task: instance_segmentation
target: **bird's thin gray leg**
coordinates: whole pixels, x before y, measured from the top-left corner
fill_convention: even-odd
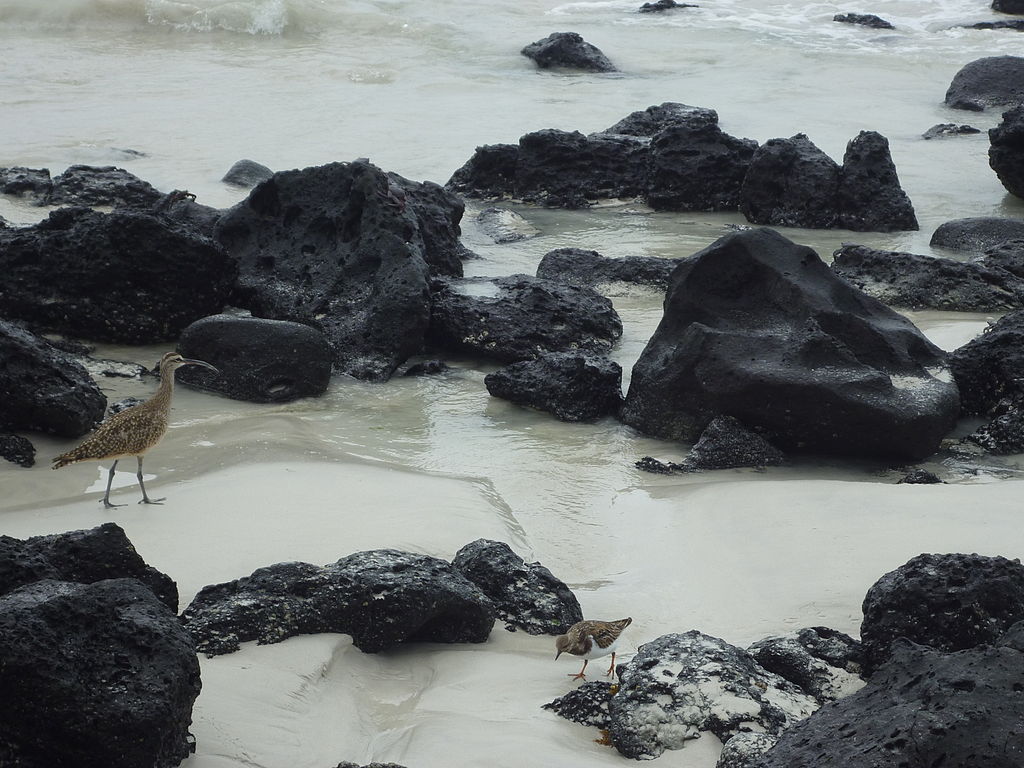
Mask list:
[[[101,500],[105,507],[108,508],[123,506],[109,502],[109,495],[117,464],[118,464],[118,460],[115,459],[109,471],[108,480],[105,494],[102,500]]]
[[[151,499],[147,495],[143,479],[143,456],[139,455],[137,458],[138,463],[137,478],[144,498],[138,503],[155,504],[162,504],[165,498]]]

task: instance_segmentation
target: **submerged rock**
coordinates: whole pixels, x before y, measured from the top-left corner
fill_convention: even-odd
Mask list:
[[[502,244],[516,242],[536,236],[539,232],[521,215],[507,208],[489,207],[479,213],[476,218],[481,230],[497,244]]]
[[[738,732],[757,730],[777,735],[816,709],[817,702],[791,683],[761,667],[750,654],[717,638],[693,630],[684,634],[668,634],[642,645],[632,661],[618,667],[620,687],[609,703],[611,741],[622,754],[633,759],[654,759],[666,750],[683,748],[686,741],[699,737],[702,731],[710,731],[724,742]]]
[[[221,180],[224,183],[239,187],[250,188],[273,177],[273,171],[266,166],[249,159],[243,159],[234,163]]]
[[[934,125],[922,134],[922,139],[929,140],[939,138],[944,138],[954,136],[976,134],[981,133],[980,129],[964,124],[944,123]]]
[[[948,221],[937,227],[930,240],[930,246],[945,248],[956,251],[979,254],[1002,245],[1010,240],[1024,239],[1024,221],[1018,219],[999,217],[971,217]]]
[[[870,675],[891,656],[894,641],[902,638],[943,651],[957,651],[995,642],[1011,625],[1024,618],[1024,566],[1017,560],[973,554],[921,554],[877,580],[864,597],[861,635],[865,673]]]
[[[569,588],[540,563],[527,563],[502,542],[479,539],[461,548],[452,560],[452,566],[478,587],[494,604],[498,618],[506,622],[509,629],[520,628],[532,635],[561,635],[583,618],[578,600]]]
[[[675,0],[657,0],[654,2],[645,2],[637,11],[643,13],[662,12],[679,8],[690,8],[699,7],[698,5],[686,3],[680,3]]]
[[[436,346],[446,350],[474,354],[507,363],[530,359],[545,352],[580,350],[596,353],[607,352],[622,333],[621,322],[610,301],[590,289],[558,283],[525,275],[515,275],[491,280],[476,279],[459,282],[435,281],[429,341]]]
[[[550,251],[543,256],[537,268],[537,277],[575,285],[593,287],[614,282],[653,286],[660,289],[667,288],[669,276],[678,264],[680,259],[636,256],[616,258],[606,257],[596,251],[570,247]]]
[[[945,95],[945,104],[955,109],[979,111],[992,107],[1012,107],[1024,102],[1024,57],[1006,55],[981,58],[968,63],[956,73]]]
[[[536,359],[519,361],[485,376],[485,385],[491,395],[551,413],[562,421],[575,422],[592,421],[617,414],[622,402],[621,387],[622,367],[607,358],[575,352],[541,353]]]
[[[989,164],[1007,191],[1019,198],[1024,198],[1024,104],[1002,113],[1002,123],[989,130],[990,147],[989,152]]]
[[[319,331],[306,325],[291,322],[225,315],[214,315],[197,321],[183,330],[177,349],[185,357],[199,359],[213,364],[219,372],[215,373],[199,366],[187,366],[179,371],[178,380],[191,385],[223,394],[234,399],[255,402],[289,402],[300,398],[319,396],[325,392],[331,377],[333,355],[325,336]]]
[[[858,245],[844,245],[833,254],[833,271],[871,296],[888,305],[907,308],[970,312],[1005,311],[1024,307],[1024,279],[1004,269],[977,262],[968,262],[900,252],[881,251]]]
[[[888,29],[890,30],[895,28],[893,24],[873,14],[842,13],[842,14],[834,14],[833,21],[869,27],[875,29]]]
[[[0,719],[4,724],[0,748],[6,766],[103,766],[109,768],[173,768],[194,751],[194,740],[189,731],[193,703],[200,691],[200,670],[194,647],[173,612],[136,579],[114,578],[84,585],[47,579],[23,586],[0,597],[0,690]]]
[[[593,72],[617,72],[617,68],[600,49],[586,41],[577,33],[572,32],[553,33],[546,38],[539,40],[524,47],[520,53],[533,60],[540,69],[557,68],[572,69]]]
[[[262,568],[239,580],[205,587],[181,615],[182,623],[195,640],[198,650],[210,656],[237,651],[241,642],[256,640],[261,644],[276,643],[295,635],[331,632],[350,634],[356,647],[367,653],[379,652],[408,642],[477,643],[486,641],[494,622],[494,604],[481,590],[445,561],[424,555],[384,549],[356,553],[324,567],[300,562],[281,563]]]
[[[914,461],[933,453],[954,424],[960,408],[956,385],[944,380],[945,356],[908,320],[835,276],[811,249],[797,245],[772,230],[760,229],[728,235],[682,263],[673,273],[666,298],[664,317],[635,365],[621,418],[642,432],[665,439],[693,441],[716,415],[731,415],[785,452],[807,452]]]
[[[107,400],[85,369],[70,355],[54,348],[43,339],[13,324],[0,320],[0,390],[4,393],[0,400],[0,431],[37,431],[65,437],[78,437],[90,431],[103,417]]]

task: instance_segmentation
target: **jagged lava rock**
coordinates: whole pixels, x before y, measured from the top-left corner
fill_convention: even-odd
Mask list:
[[[762,467],[785,464],[785,455],[772,445],[762,436],[746,428],[736,419],[730,416],[716,416],[708,425],[681,464],[673,465],[672,469],[679,471],[693,471],[748,467]]]
[[[0,434],[0,457],[6,460],[26,468],[34,467],[36,450],[32,443],[24,436],[9,434]]]
[[[1004,398],[1019,399],[1024,396],[1024,312],[1018,311],[1006,315],[987,328],[983,333],[956,350],[949,357],[950,370],[960,390],[963,413],[971,415],[989,415]]]
[[[956,73],[945,95],[945,104],[955,109],[981,111],[990,107],[1013,107],[1024,101],[1024,57],[1006,55],[981,58],[968,63]]]
[[[861,688],[864,682],[860,675],[861,648],[860,643],[844,633],[822,627],[812,627],[785,635],[764,638],[746,649],[762,667],[788,680],[822,704],[840,699]]]
[[[459,282],[435,281],[429,339],[432,344],[446,350],[475,354],[508,363],[533,358],[544,352],[581,350],[598,353],[607,352],[622,334],[621,322],[610,301],[590,289],[522,275],[513,275],[492,279],[469,279]]]
[[[634,367],[621,419],[642,432],[665,439],[693,441],[716,415],[731,415],[785,452],[808,452],[913,461],[932,454],[955,423],[960,408],[956,385],[945,379],[945,355],[905,318],[834,275],[813,250],[795,244],[773,230],[758,229],[725,236],[679,265],[672,275],[661,322]]]
[[[1012,240],[1024,239],[1024,220],[999,217],[971,217],[948,221],[938,226],[932,235],[929,244],[934,247],[947,248],[956,251],[979,254]]]
[[[606,257],[596,251],[572,247],[551,250],[543,256],[537,268],[536,277],[544,279],[553,280],[574,285],[592,287],[614,282],[647,285],[662,289],[667,287],[670,274],[679,263],[679,259],[656,257],[633,256],[617,258]]]
[[[459,225],[464,208],[461,200],[430,183],[417,184],[394,174],[389,175],[364,160],[276,173],[251,191],[248,197],[220,218],[217,237],[241,264],[236,302],[258,316],[309,324],[325,332],[333,350],[338,371],[369,380],[386,380],[405,359],[420,352],[430,316],[430,275],[461,275],[462,246],[458,243]]]
[[[869,27],[875,29],[895,29],[893,24],[873,14],[842,13],[833,15],[833,21]]]
[[[4,394],[0,399],[0,429],[51,433],[63,437],[78,437],[90,431],[103,417],[107,403],[106,398],[83,366],[70,355],[51,346],[43,339],[11,323],[0,320],[0,389]]]
[[[597,681],[588,681],[541,707],[550,710],[562,717],[580,724],[607,730],[609,726],[609,702],[612,696],[612,683]]]
[[[44,203],[49,194],[52,187],[52,180],[48,169],[34,169],[17,166],[0,168],[0,193],[13,196],[18,196],[40,204]]]
[[[214,315],[197,321],[183,330],[177,349],[185,357],[203,360],[216,366],[219,372],[215,373],[199,366],[187,366],[178,372],[178,379],[188,384],[220,393],[235,399],[253,402],[288,402],[304,397],[319,396],[326,391],[331,375],[333,354],[325,336],[318,330],[300,323],[227,315]]]
[[[553,414],[562,421],[573,422],[593,421],[603,417],[617,414],[622,402],[621,387],[622,370],[618,363],[603,357],[576,352],[541,353],[536,359],[516,362],[485,376],[485,385],[491,395]]]
[[[1006,270],[978,262],[967,263],[955,260],[907,253],[875,250],[861,245],[845,244],[834,253],[832,265],[833,271],[869,295],[890,306],[971,312],[1003,311],[1024,308],[1024,279]]]
[[[757,768],[821,768],[826,765],[847,768],[876,768],[880,766],[935,766],[1020,768],[1024,763],[1024,737],[1019,726],[1024,713],[1020,679],[1021,655],[1016,649],[983,647],[948,654],[901,640],[897,641],[890,661],[880,668],[860,691],[818,711],[782,735],[775,746],[754,764]]]
[[[844,155],[837,199],[839,213],[838,226],[855,231],[917,231],[919,227],[912,203],[902,188],[891,156],[887,138],[874,131],[862,131],[848,143]]]
[[[687,125],[693,128],[716,126],[719,120],[718,112],[714,109],[694,106],[676,102],[664,102],[659,105],[653,105],[643,110],[634,111],[602,132],[608,134],[617,134],[651,138],[666,128],[676,124]]]
[[[751,732],[744,732],[732,736],[724,745],[715,768],[753,768],[759,760],[777,741],[777,737],[768,734]]]
[[[48,205],[73,206],[110,206],[141,210],[149,209],[160,200],[163,194],[147,182],[122,168],[106,166],[72,165],[59,175],[53,178],[49,195],[43,202]]]
[[[989,164],[1007,191],[1019,198],[1024,198],[1024,105],[1008,110],[1002,114],[1002,123],[989,130],[990,147],[989,152]]]
[[[1024,618],[1024,568],[1018,560],[972,554],[922,554],[884,575],[869,589],[864,599],[861,638],[865,673],[870,674],[889,657],[893,642],[899,637],[944,651],[957,651],[996,641],[1012,624]]]
[[[793,684],[761,667],[748,653],[720,639],[692,630],[684,634],[667,634],[641,646],[632,660],[617,667],[621,686],[609,703],[611,741],[623,755],[635,759],[654,759],[666,750],[683,748],[686,741],[699,737],[702,731],[710,731],[723,741],[742,731],[761,731],[776,735],[817,709],[817,702]]]
[[[656,2],[645,2],[637,11],[641,13],[653,13],[666,11],[679,8],[690,8],[699,7],[698,5],[686,3],[680,3],[675,0],[656,0]]]
[[[93,529],[80,530],[19,540],[6,536],[0,536],[0,595],[30,583],[46,579],[87,584],[109,579],[133,578],[151,590],[156,597],[175,614],[178,608],[178,593],[176,584],[170,577],[145,563],[132,544],[121,527],[109,521]]]
[[[618,71],[616,67],[600,49],[583,39],[577,32],[561,32],[552,34],[545,38],[525,46],[520,53],[531,59],[542,69],[553,68],[573,69],[591,72],[613,72]]]
[[[176,339],[181,330],[195,320],[223,309],[237,274],[237,265],[219,245],[191,230],[154,215],[125,211],[106,214],[79,207],[54,210],[47,219],[34,226],[0,231],[0,315],[24,320],[38,327],[98,341],[131,344],[148,344]]]
[[[356,553],[324,567],[299,562],[281,563],[259,569],[248,577],[204,588],[182,614],[183,624],[195,640],[198,650],[210,656],[237,651],[241,642],[256,640],[261,644],[277,643],[294,635],[333,632],[351,634],[355,646],[367,653],[379,652],[407,642],[485,642],[494,623],[494,605],[478,587],[443,560],[429,556],[384,549]]]
[[[189,729],[193,703],[200,691],[200,669],[192,642],[172,611],[136,579],[110,579],[86,585],[44,579],[0,596],[0,688],[0,718],[4,725],[0,753],[6,752],[5,765],[62,768],[101,766],[108,768],[173,768],[195,748]]]
[[[540,563],[527,563],[505,543],[483,539],[479,539],[464,546],[455,555],[451,565],[478,587],[494,603],[498,618],[508,623],[511,628],[520,628],[532,635],[557,635],[565,633],[571,626],[584,618],[578,600],[569,588]]]
[[[931,472],[922,468],[915,468],[906,473],[898,482],[898,484],[920,484],[924,485],[933,484],[940,484],[944,482],[938,476]]]
[[[753,155],[742,185],[739,202],[740,212],[752,223],[812,228],[830,228],[836,226],[839,216],[837,201],[841,170],[838,164],[817,147],[804,133],[792,137],[771,139],[759,147]]]

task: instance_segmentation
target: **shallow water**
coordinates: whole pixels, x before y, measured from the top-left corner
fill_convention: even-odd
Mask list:
[[[831,22],[832,15],[860,7],[772,0],[699,0],[701,7],[662,14],[635,14],[642,0],[514,3],[308,0],[0,0],[0,40],[6,59],[0,74],[0,166],[48,167],[55,174],[71,163],[118,164],[165,190],[189,189],[206,205],[230,206],[244,195],[218,181],[234,161],[247,156],[277,170],[366,157],[385,170],[442,183],[482,144],[515,141],[525,132],[550,127],[587,132],[604,129],[630,112],[670,100],[715,108],[725,132],[762,141],[803,132],[837,161],[859,130],[877,130],[887,137],[902,184],[915,204],[921,231],[893,234],[782,230],[827,258],[843,241],[927,254],[933,228],[951,218],[988,215],[1024,216],[1023,202],[1009,197],[987,165],[987,134],[926,141],[919,136],[935,123],[954,122],[989,129],[1000,115],[949,110],[941,102],[955,71],[978,57],[1021,52],[1017,32],[954,29],[954,25],[995,18],[986,1],[879,0],[869,9],[897,25],[891,32]],[[816,588],[812,564],[835,550],[848,567],[917,551],[931,544],[946,547],[977,510],[962,486],[998,484],[1019,477],[1019,457],[967,461],[942,455],[928,465],[960,488],[921,490],[934,506],[934,521],[920,511],[902,519],[898,503],[876,521],[886,544],[842,526],[865,505],[875,515],[872,487],[899,479],[892,468],[807,460],[786,468],[663,478],[636,471],[633,462],[646,455],[678,462],[687,447],[643,437],[612,420],[576,426],[488,397],[482,378],[494,366],[460,358],[449,375],[371,384],[338,377],[323,398],[273,406],[239,403],[179,388],[168,439],[146,459],[147,484],[154,490],[268,461],[296,501],[295,524],[317,537],[320,517],[301,508],[308,489],[290,480],[282,464],[350,462],[464,481],[478,492],[487,530],[502,531],[523,556],[543,561],[580,591],[585,607],[634,614],[636,641],[697,626],[745,643],[762,633],[824,622],[855,633],[865,576]],[[595,249],[607,255],[686,256],[746,222],[739,214],[653,213],[631,202],[572,212],[517,208],[541,233],[520,243],[494,245],[474,226],[472,201],[464,221],[464,240],[481,258],[466,262],[467,276],[533,273],[544,252],[567,245]],[[106,468],[85,464],[52,473],[45,461],[68,443],[40,437],[37,468],[0,467],[0,528],[16,535],[82,527],[87,519],[47,513],[101,494]],[[416,705],[386,715],[387,726],[354,728],[352,754],[434,766],[441,744],[429,728],[416,729]],[[555,31],[572,31],[600,47],[623,71],[609,76],[538,72],[518,49]],[[259,758],[205,705],[197,766],[313,765],[315,735],[299,736],[289,758]],[[612,355],[623,367],[625,380],[661,316],[661,295],[646,288],[615,286],[610,294],[624,322],[624,336]],[[978,334],[995,316],[921,312],[910,316],[938,345],[951,350]],[[762,511],[751,489],[763,487],[785,529],[759,522],[760,542],[728,543],[723,537]],[[769,573],[771,589],[793,594],[783,616],[759,610],[755,573]],[[1005,541],[1004,556],[1024,556],[1021,539],[984,528],[965,547]],[[164,348],[100,347],[100,354],[152,364]],[[16,224],[35,221],[44,211],[0,199],[0,214]],[[152,391],[149,382],[109,381],[109,399]],[[386,691],[389,671],[365,660],[353,663]],[[436,692],[408,666],[420,708]],[[679,605],[658,613],[658,584],[677,598]],[[131,465],[116,493],[134,502]],[[203,678],[231,677],[226,668],[207,663]],[[699,562],[704,571],[674,570],[673,560]],[[635,528],[646,526],[656,539],[650,552]],[[471,766],[488,746],[459,755]],[[145,518],[125,517],[145,539]],[[261,499],[237,493],[261,513]],[[346,490],[338,488],[338,509],[345,512]],[[415,528],[400,536],[413,547]],[[339,540],[336,558],[352,551]],[[272,540],[260,550],[275,559]],[[560,740],[578,732],[554,730]]]

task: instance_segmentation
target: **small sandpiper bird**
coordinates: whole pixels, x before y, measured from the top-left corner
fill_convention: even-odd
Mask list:
[[[628,617],[623,619],[614,621],[584,620],[573,625],[566,634],[556,636],[556,660],[564,652],[583,657],[584,661],[583,666],[579,673],[569,676],[576,680],[585,678],[585,671],[589,660],[602,657],[611,654],[611,665],[605,676],[613,676],[615,671],[615,652],[622,632],[633,620]]]
[[[173,392],[175,370],[184,365],[200,365],[217,372],[215,367],[203,361],[185,358],[176,352],[168,352],[162,357],[159,366],[161,380],[158,391],[150,398],[144,402],[116,413],[103,422],[91,436],[74,449],[55,458],[52,469],[56,469],[79,461],[113,459],[104,496],[102,501],[106,509],[122,505],[110,503],[109,495],[118,460],[135,455],[138,463],[137,478],[144,497],[139,503],[160,504],[164,499],[149,499],[144,485],[142,467],[144,454],[158,443],[166,433]]]

